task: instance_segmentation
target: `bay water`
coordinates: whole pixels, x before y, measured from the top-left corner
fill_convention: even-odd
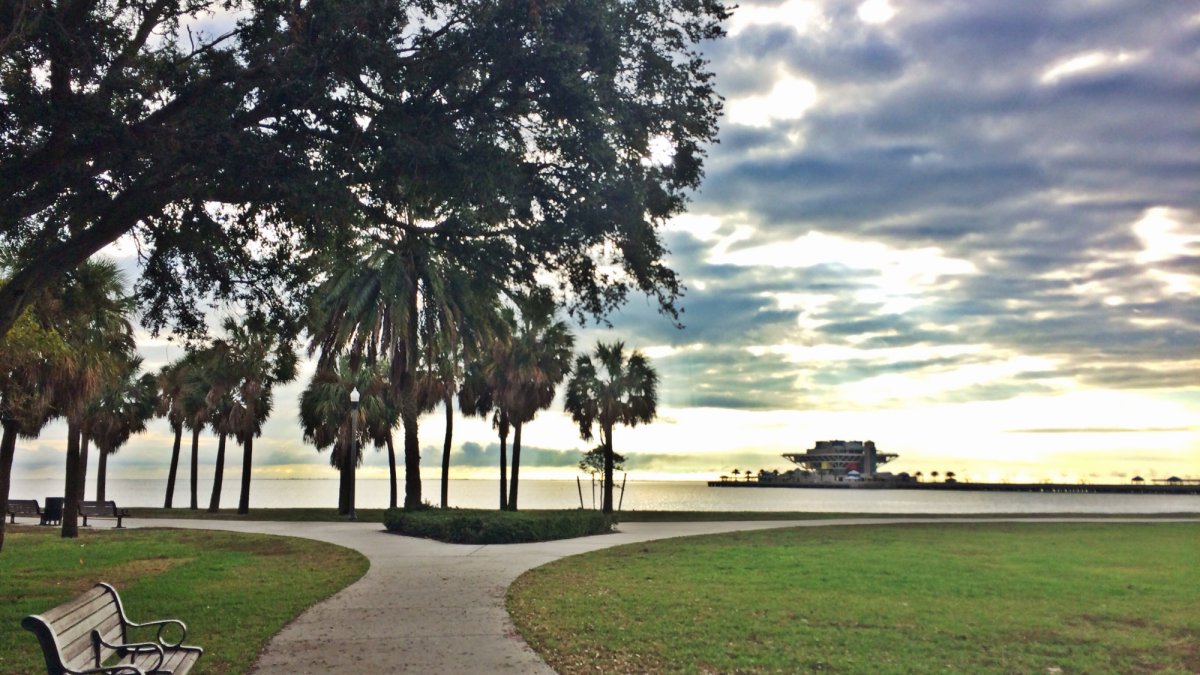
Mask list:
[[[622,510],[705,511],[789,511],[835,513],[944,514],[1085,514],[1143,515],[1169,513],[1200,514],[1200,495],[1072,494],[861,489],[712,488],[700,481],[628,481],[623,494],[615,491],[614,502],[620,501]],[[337,507],[337,479],[255,479],[251,486],[251,508]],[[600,490],[587,481],[559,480],[527,480],[520,483],[519,507],[526,509],[592,508],[600,503]],[[109,479],[106,497],[122,507],[160,507],[164,503],[165,479]],[[495,509],[499,504],[499,486],[497,480],[450,480],[449,503],[450,507]],[[62,480],[13,479],[10,498],[43,500],[62,494]],[[358,480],[356,504],[358,508],[386,508],[389,500],[389,480]],[[225,478],[221,506],[229,509],[237,505],[239,485],[236,475]],[[423,483],[423,500],[439,504],[440,481],[427,479]],[[187,481],[176,484],[174,507],[189,505]],[[213,481],[200,480],[198,494],[201,509],[208,506]],[[93,498],[94,486],[89,484],[87,498]]]

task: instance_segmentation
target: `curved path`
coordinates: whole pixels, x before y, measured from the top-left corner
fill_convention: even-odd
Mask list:
[[[370,560],[370,569],[360,580],[301,614],[271,640],[252,672],[263,674],[358,672],[398,673],[405,672],[472,673],[489,672],[554,673],[515,631],[505,608],[505,590],[521,573],[559,558],[627,543],[683,536],[795,526],[822,526],[946,522],[962,523],[965,519],[895,518],[857,518],[795,521],[698,522],[675,523],[621,523],[617,533],[561,541],[513,545],[458,545],[387,534],[378,523],[316,523],[130,519],[130,526],[214,529],[296,536],[329,542],[358,550]],[[1037,522],[1089,521],[1094,519],[1064,517],[1060,519],[1038,518]],[[1104,522],[1139,521],[1135,519],[1106,518]]]

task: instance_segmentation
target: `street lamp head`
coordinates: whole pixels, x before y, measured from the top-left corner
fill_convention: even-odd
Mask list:
[[[360,402],[360,394],[356,386],[350,393],[349,398],[351,404],[356,405]]]

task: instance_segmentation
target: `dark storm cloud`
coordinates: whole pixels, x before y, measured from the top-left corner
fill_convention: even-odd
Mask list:
[[[693,212],[726,218],[717,238],[729,237],[734,226],[750,226],[753,234],[731,246],[733,251],[796,240],[813,230],[902,250],[931,247],[974,266],[975,272],[927,287],[913,309],[897,314],[859,298],[863,286],[878,278],[860,264],[789,269],[712,265],[714,241],[672,235],[671,244],[690,292],[685,299],[687,330],[671,334],[639,321],[634,329],[654,344],[703,344],[705,349],[671,357],[671,366],[706,373],[705,359],[727,359],[728,368],[708,372],[709,386],[670,392],[697,402],[739,408],[771,407],[770,398],[794,403],[837,383],[889,372],[937,372],[969,357],[914,359],[875,356],[876,350],[963,344],[1052,359],[1062,367],[1026,373],[952,392],[951,397],[1000,398],[1052,386],[1041,381],[1067,377],[1087,385],[1118,388],[1195,386],[1193,374],[1171,364],[1195,362],[1200,336],[1200,303],[1178,285],[1200,283],[1200,242],[1148,259],[1140,256],[1147,245],[1132,226],[1157,208],[1167,209],[1180,235],[1200,236],[1200,58],[1200,16],[1191,3],[947,2],[897,3],[895,17],[883,25],[866,25],[855,18],[856,2],[826,2],[820,28],[805,31],[782,25],[752,25],[710,49],[719,90],[731,99],[768,93],[780,72],[813,81],[819,100],[802,118],[754,128],[725,123]],[[736,347],[785,343],[853,345],[864,357],[851,363],[827,364],[822,374],[779,357],[772,363]],[[782,308],[772,299],[783,293],[829,293],[838,299],[823,306]],[[1173,292],[1162,273],[1177,275]]]

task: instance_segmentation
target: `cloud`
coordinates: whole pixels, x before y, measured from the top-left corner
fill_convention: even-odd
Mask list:
[[[794,6],[751,6],[726,41],[711,50],[718,85],[735,103],[766,98],[782,82],[811,82],[815,96],[800,114],[787,119],[762,104],[756,128],[726,124],[691,216],[705,226],[671,235],[691,291],[685,300],[687,331],[672,337],[635,327],[647,339],[700,347],[664,361],[665,367],[697,373],[704,384],[669,389],[674,401],[753,409],[809,403],[835,408],[851,403],[852,385],[887,376],[900,393],[923,381],[924,395],[943,400],[1018,396],[1073,386],[1165,390],[1194,385],[1200,336],[1200,120],[1193,112],[1200,95],[1200,63],[1193,58],[1200,30],[1191,7],[1113,3],[910,3],[887,8],[834,2]],[[839,345],[853,356],[821,364],[779,358],[767,364],[748,347],[782,345]],[[917,359],[894,356],[896,348],[972,345],[1001,354],[989,366],[958,352]],[[950,387],[950,373],[963,369],[980,380]],[[1001,366],[1019,356],[1022,369]]]
[[[556,450],[525,446],[521,448],[521,463],[522,467],[567,468],[576,466],[581,459],[583,452],[579,450]],[[452,450],[450,460],[452,467],[476,468],[499,467],[499,443],[494,443],[484,446],[475,442],[465,442],[457,450]],[[441,467],[442,450],[426,445],[421,454],[422,467]],[[510,462],[512,450],[510,437],[508,456]]]

